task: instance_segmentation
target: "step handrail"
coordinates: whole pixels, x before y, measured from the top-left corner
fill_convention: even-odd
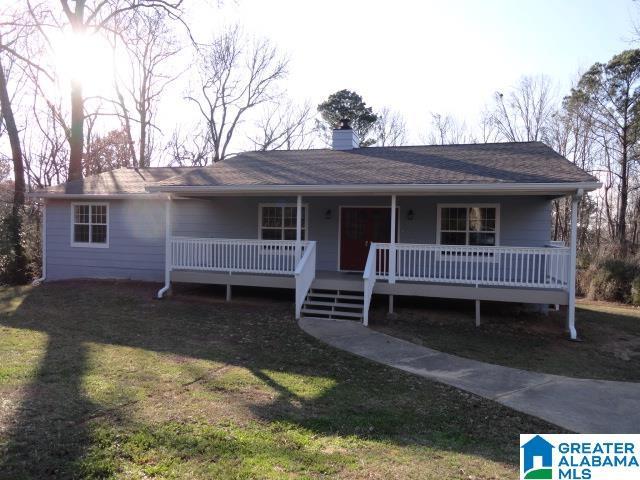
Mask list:
[[[377,278],[376,271],[377,243],[371,243],[363,274],[364,289],[363,310],[363,325],[368,327],[368,320],[369,308],[375,283]]]
[[[296,319],[300,319],[301,315],[302,306],[315,277],[316,273],[316,241],[310,241],[295,269],[294,275],[296,288],[295,309],[295,313]]]

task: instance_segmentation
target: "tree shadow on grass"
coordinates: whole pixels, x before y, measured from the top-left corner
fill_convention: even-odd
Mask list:
[[[81,457],[90,441],[85,425],[81,420],[96,411],[97,407],[83,395],[81,384],[86,362],[86,351],[83,345],[75,341],[72,335],[66,336],[51,334],[48,339],[45,352],[33,380],[19,395],[23,399],[7,433],[8,442],[3,449],[4,460],[0,464],[0,477],[5,478],[27,478],[66,477],[73,468],[77,459]]]
[[[319,342],[302,332],[294,321],[290,302],[250,300],[227,304],[220,302],[168,300],[161,302],[150,300],[155,286],[104,282],[62,283],[49,284],[30,291],[16,311],[0,314],[0,326],[37,330],[48,334],[49,342],[36,376],[27,388],[17,417],[8,433],[8,446],[0,470],[5,478],[78,476],[79,465],[94,441],[85,424],[102,407],[93,403],[83,391],[82,382],[87,370],[87,343],[113,344],[242,367],[275,392],[274,398],[267,402],[243,400],[256,421],[279,422],[324,435],[352,436],[402,445],[426,445],[435,449],[474,454],[497,462],[517,463],[517,434],[526,431],[558,431],[549,424],[462,392],[340,352]],[[323,378],[326,386],[307,395],[298,393],[292,383]],[[154,433],[154,438],[179,455],[178,439]],[[290,454],[293,460],[306,462],[295,450],[272,445],[279,456]],[[131,421],[123,416],[119,421],[124,426]]]

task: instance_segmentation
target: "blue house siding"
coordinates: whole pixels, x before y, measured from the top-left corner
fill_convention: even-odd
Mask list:
[[[47,202],[47,275],[49,279],[86,278],[121,278],[143,280],[162,281],[164,272],[164,202],[155,200],[109,200],[109,248],[70,247],[71,201],[51,200]],[[500,244],[506,246],[543,246],[550,240],[551,204],[549,199],[542,197],[398,197],[399,218],[399,242],[436,244],[437,220],[437,204],[442,203],[500,203]],[[180,236],[250,239],[259,238],[259,203],[295,203],[295,196],[282,197],[220,197],[208,199],[175,200],[172,205],[173,235]],[[336,270],[338,266],[340,206],[390,206],[390,197],[303,197],[303,202],[309,208],[308,239],[317,241],[317,269],[322,270]],[[407,218],[408,210],[415,212],[412,221]]]
[[[550,240],[551,204],[549,199],[542,197],[444,197],[399,197],[397,203],[399,210],[399,242],[436,244],[437,224],[437,204],[442,203],[500,203],[500,244],[506,246],[543,246]],[[219,197],[205,200],[179,200],[174,202],[174,235],[250,239],[259,238],[259,212],[258,207],[259,203],[295,204],[295,197]],[[317,268],[323,270],[334,270],[338,268],[340,206],[374,206],[389,207],[390,197],[350,197],[303,197],[303,202],[309,208],[308,239],[317,241]],[[411,220],[406,219],[408,210],[413,210],[415,217]],[[326,218],[328,209],[331,214]]]
[[[150,200],[110,200],[102,203],[109,203],[109,248],[71,247],[71,201],[49,200],[47,206],[47,279],[54,280],[76,278],[118,278],[151,281],[162,281],[164,274],[164,203]]]

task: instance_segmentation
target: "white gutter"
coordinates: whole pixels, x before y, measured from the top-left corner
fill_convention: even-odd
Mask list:
[[[565,192],[570,193],[581,189],[585,191],[596,190],[603,185],[599,182],[576,182],[574,183],[500,183],[478,184],[380,184],[316,185],[279,185],[205,186],[150,186],[146,189],[151,192],[169,192],[187,194],[249,194],[274,193],[360,194],[364,193],[373,194],[423,194],[428,193],[437,194],[472,193],[481,194],[506,193],[539,194]]]
[[[41,221],[41,237],[42,259],[41,277],[36,279],[32,283],[32,285],[39,285],[46,280],[47,267],[46,269],[47,261],[47,256],[46,258],[47,251],[47,222],[46,215],[47,207],[45,202],[43,206],[43,209]]]
[[[132,199],[150,200],[155,199],[166,199],[166,195],[159,193],[140,193],[118,194],[75,194],[46,192],[39,192],[31,192],[27,194],[27,198],[40,198],[62,199],[103,200]]]

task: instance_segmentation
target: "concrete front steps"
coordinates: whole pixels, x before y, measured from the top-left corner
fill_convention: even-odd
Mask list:
[[[309,319],[316,319],[351,320],[362,321],[363,316],[364,300],[362,292],[358,292],[341,290],[317,289],[311,289],[306,298],[301,310],[302,318]]]

